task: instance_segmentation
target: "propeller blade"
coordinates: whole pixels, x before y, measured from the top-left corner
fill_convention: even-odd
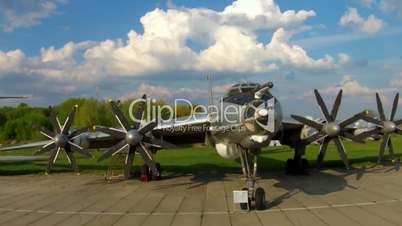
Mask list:
[[[125,174],[124,172],[126,179],[129,179],[131,174],[131,171],[135,155],[135,147],[130,147],[129,151],[126,157],[125,166]]]
[[[138,108],[135,114],[135,119],[143,121],[142,120],[143,118],[146,105],[146,100],[147,96],[144,94],[141,99],[142,101],[139,103]],[[139,122],[135,122],[134,124],[134,128],[137,129],[139,128],[141,123]]]
[[[319,131],[322,129],[323,125],[319,123],[314,121],[301,116],[295,115],[291,115],[291,117],[297,121],[299,121],[301,123],[311,127]]]
[[[321,96],[318,91],[318,90],[315,89],[314,91],[317,102],[319,105],[322,113],[327,121],[328,122],[332,122],[333,120],[333,119],[329,113],[324,101],[323,100]]]
[[[141,156],[145,163],[146,164],[150,167],[152,172],[155,176],[159,176],[160,173],[157,168],[154,162],[150,153],[142,143],[139,143],[138,150]]]
[[[365,144],[364,140],[359,138],[356,136],[355,136],[348,132],[345,132],[341,135],[344,137],[358,143]]]
[[[362,119],[366,120],[366,121],[377,125],[381,127],[383,127],[383,125],[382,121],[376,119],[368,116],[367,115],[363,115],[362,118]]]
[[[386,119],[384,112],[383,105],[381,99],[378,92],[377,94],[376,92],[376,96],[377,106],[380,118],[383,121],[387,120]]]
[[[394,157],[394,151],[392,143],[392,138],[390,137],[388,141],[389,155],[390,159],[393,159]]]
[[[100,162],[104,160],[121,151],[125,148],[129,146],[126,142],[127,141],[123,140],[121,141],[104,152],[98,160],[98,162]]]
[[[51,131],[46,128],[47,127],[42,127],[40,133],[50,139],[53,140],[56,135]]]
[[[75,116],[76,111],[78,107],[79,106],[75,105],[67,118],[61,130],[61,134],[62,133],[66,135],[68,134],[71,127],[73,123]]]
[[[85,149],[80,146],[70,141],[67,142],[70,144],[70,148],[74,151],[75,151],[88,158],[92,158],[92,155],[88,152],[84,150]]]
[[[337,96],[332,109],[331,114],[332,119],[335,120],[338,113],[339,108],[341,103],[343,90],[340,90]]]
[[[116,118],[121,126],[127,131],[132,127],[122,112],[119,108],[114,101],[110,101],[111,106]]]
[[[326,134],[325,133],[320,131],[321,132],[318,132],[311,136],[305,139],[303,143],[308,144],[310,144],[318,141],[326,137]]]
[[[57,115],[54,110],[50,105],[49,107],[50,113],[50,117],[52,125],[53,125],[54,129],[56,132],[57,133],[61,133],[61,125]]]
[[[395,96],[392,109],[390,117],[390,120],[393,121],[397,111],[399,100],[399,94],[398,92]]]
[[[360,140],[361,140],[365,139],[369,137],[380,133],[380,130],[376,128],[376,129],[371,130],[363,132],[363,133],[357,135],[356,138]]]
[[[126,136],[126,132],[123,131],[118,129],[105,127],[100,127],[96,126],[95,128],[94,126],[95,131],[102,132],[110,135],[118,139],[122,139]]]
[[[385,150],[385,149],[388,145],[388,143],[390,136],[389,134],[384,134],[382,140],[379,151],[379,154],[378,163],[381,163],[382,162]]]
[[[320,150],[319,155],[317,161],[317,168],[321,168],[325,155],[325,154],[327,150],[330,139],[329,138],[325,138],[320,147]]]
[[[347,156],[345,150],[345,149],[341,140],[338,136],[337,138],[334,139],[335,144],[337,148],[336,148],[338,152],[338,153],[345,165],[346,169],[350,170],[349,162],[347,158]]]
[[[60,150],[60,148],[56,148],[58,149],[55,149],[52,151],[49,159],[48,162],[47,172],[50,172],[53,167],[56,160],[59,152]]]
[[[46,152],[52,151],[52,150],[56,148],[56,145],[54,141],[51,141],[51,142],[45,145],[39,150],[33,154],[34,156],[42,154]]]
[[[396,133],[400,135],[402,135],[402,130],[400,128],[396,128],[395,130],[395,134]]]
[[[177,147],[177,146],[164,140],[153,137],[150,137],[144,136],[143,141],[143,143],[148,145],[151,146],[158,148],[173,148]]]
[[[78,168],[77,163],[72,151],[67,149],[66,150],[66,154],[69,161],[71,165],[71,167],[74,172],[78,172]]]
[[[402,124],[402,119],[401,119],[394,121],[394,123],[398,126]]]
[[[365,116],[366,114],[365,112],[361,112],[357,114],[356,114],[353,116],[341,122],[339,125],[341,128],[345,128],[346,126],[350,125],[359,120],[364,118],[364,114]]]
[[[157,126],[157,123],[154,121],[150,121],[152,122],[149,122],[138,130],[139,133],[144,134],[149,133],[147,132],[153,131],[151,130]]]

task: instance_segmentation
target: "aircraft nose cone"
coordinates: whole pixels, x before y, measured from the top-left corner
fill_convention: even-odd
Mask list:
[[[125,137],[127,143],[131,145],[135,145],[139,143],[141,141],[142,137],[136,130],[130,130],[132,131],[128,131],[126,135],[126,139]]]
[[[324,129],[328,136],[332,137],[335,136],[339,135],[340,131],[340,129],[339,125],[333,122],[332,123],[328,123],[324,128]]]
[[[385,133],[391,133],[395,131],[396,130],[396,126],[394,122],[390,121],[386,121],[385,123],[384,121],[382,132]]]
[[[57,136],[56,134],[55,140],[55,144],[59,147],[64,147],[67,143],[67,138],[66,136],[62,134],[58,134]]]

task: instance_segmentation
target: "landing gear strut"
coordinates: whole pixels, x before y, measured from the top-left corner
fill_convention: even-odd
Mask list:
[[[143,164],[141,168],[141,173],[140,180],[144,182],[147,182],[153,180],[160,180],[162,178],[161,174],[162,174],[161,170],[161,166],[160,163],[156,162],[155,164],[158,171],[159,171],[159,175],[157,176],[156,177],[154,173],[153,175],[152,169],[146,164]]]
[[[309,163],[307,159],[301,157],[304,155],[305,151],[305,145],[296,145],[295,150],[295,154],[293,159],[288,159],[286,163],[286,173],[290,175],[308,175],[309,173],[308,168],[309,170]]]
[[[265,207],[266,201],[266,197],[265,192],[263,188],[259,187],[255,189],[256,185],[257,167],[258,167],[257,163],[258,157],[258,155],[254,155],[253,165],[253,169],[251,172],[251,169],[249,159],[249,155],[248,150],[242,149],[241,148],[241,153],[240,158],[242,166],[243,175],[244,175],[246,179],[246,183],[247,187],[242,189],[243,190],[248,191],[248,203],[242,203],[239,207],[243,210],[247,210],[252,209],[253,206],[256,210],[263,210]]]

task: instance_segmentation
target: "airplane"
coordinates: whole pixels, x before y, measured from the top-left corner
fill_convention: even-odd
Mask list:
[[[168,144],[179,146],[185,144],[204,143],[205,141],[214,146],[217,152],[223,159],[240,160],[243,174],[246,179],[246,186],[243,190],[248,191],[249,199],[248,207],[254,206],[255,209],[260,210],[264,209],[265,203],[265,189],[256,186],[257,181],[258,159],[262,149],[270,144],[271,140],[277,140],[282,144],[294,148],[294,157],[286,162],[287,172],[293,174],[305,174],[308,168],[308,162],[304,157],[306,145],[319,139],[335,140],[339,154],[347,167],[350,167],[340,137],[345,137],[356,142],[364,142],[348,132],[347,126],[362,118],[362,112],[339,123],[335,122],[335,118],[341,103],[342,91],[338,94],[334,107],[330,115],[319,93],[315,91],[316,98],[328,121],[321,124],[298,116],[292,116],[298,121],[288,121],[283,119],[282,110],[279,100],[271,94],[273,83],[269,82],[264,84],[252,83],[241,83],[233,85],[219,103],[220,107],[217,111],[204,114],[195,114],[191,120],[172,120],[165,122],[130,123],[114,101],[110,101],[113,112],[121,128],[112,128],[97,126],[94,130],[107,134],[116,141],[114,145],[104,151],[98,161],[102,161],[128,148],[125,164],[125,173],[129,174],[135,153],[139,153],[148,169],[143,170],[148,178],[153,175],[158,178],[161,174],[161,169],[159,164],[155,162],[153,156],[157,152],[153,151],[148,147],[162,147]],[[303,139],[301,134],[306,125],[320,130],[317,134]],[[238,113],[231,114],[231,118],[226,118],[222,113],[222,109],[230,106],[240,109]],[[142,96],[143,101],[135,118],[141,119],[145,108],[146,96]],[[319,157],[322,161],[326,148],[321,147],[321,157]],[[325,141],[324,146],[329,142]]]
[[[309,167],[308,161],[303,156],[307,145],[318,140],[323,140],[320,153],[319,160],[323,160],[328,142],[334,140],[339,154],[348,169],[349,165],[341,137],[344,137],[356,142],[364,142],[349,132],[348,126],[363,118],[364,112],[355,115],[339,123],[335,119],[341,103],[342,91],[340,91],[330,114],[319,92],[315,90],[315,96],[326,121],[318,122],[300,116],[292,115],[295,120],[284,120],[281,105],[278,99],[272,95],[273,83],[269,82],[263,84],[243,82],[232,86],[218,104],[213,106],[220,106],[201,114],[194,114],[191,119],[182,121],[178,119],[167,121],[152,120],[147,122],[143,120],[147,99],[145,94],[141,99],[138,110],[135,115],[136,122],[132,123],[124,115],[115,101],[110,101],[111,108],[120,128],[114,128],[99,126],[93,126],[92,131],[78,130],[77,136],[82,132],[87,135],[79,136],[78,142],[86,145],[72,145],[76,142],[70,134],[67,138],[54,133],[42,130],[43,134],[53,141],[43,146],[40,152],[47,151],[52,145],[52,152],[49,165],[54,163],[56,146],[58,151],[67,143],[73,148],[72,152],[76,151],[81,152],[86,148],[96,146],[105,149],[98,161],[102,161],[121,152],[126,153],[125,164],[125,176],[129,178],[135,154],[138,153],[144,161],[142,176],[148,179],[150,177],[161,178],[161,166],[154,160],[154,156],[160,148],[206,142],[211,144],[222,158],[234,160],[240,160],[243,174],[246,180],[246,186],[242,189],[248,192],[249,201],[246,206],[240,205],[244,209],[252,206],[258,210],[264,209],[266,197],[264,188],[257,186],[258,159],[262,149],[270,144],[271,140],[278,140],[281,144],[294,148],[294,157],[286,161],[286,171],[290,174],[306,174]],[[304,139],[302,134],[307,125],[319,131]],[[102,143],[97,139],[90,139],[88,132],[102,133]],[[228,108],[239,109],[225,116],[223,110]],[[64,125],[71,126],[73,118],[69,117]],[[54,125],[61,125],[56,120],[53,115],[52,120]],[[66,130],[56,126],[61,132]],[[212,87],[209,91],[212,97]],[[14,148],[9,146],[8,150]]]

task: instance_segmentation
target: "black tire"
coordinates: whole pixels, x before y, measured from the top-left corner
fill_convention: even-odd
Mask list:
[[[255,192],[255,209],[258,210],[263,210],[265,209],[266,199],[265,192],[263,188],[259,187],[258,187]]]
[[[162,174],[161,167],[160,163],[156,162],[158,163],[155,163],[156,167],[159,172],[159,176],[154,176],[152,173],[152,179],[155,180],[161,180],[162,178]]]
[[[248,198],[248,203],[240,203],[240,209],[243,210],[249,210],[249,208],[251,204],[251,200],[249,199]],[[243,188],[242,191],[248,191],[248,190],[247,188]]]
[[[309,168],[309,163],[307,159],[303,158],[302,161],[302,166],[304,170],[308,170]]]
[[[286,162],[286,174],[292,175],[293,173],[294,175],[294,160],[292,159],[288,159]]]

